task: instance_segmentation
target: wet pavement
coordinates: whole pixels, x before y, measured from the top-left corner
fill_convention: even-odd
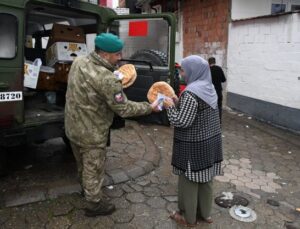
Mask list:
[[[90,218],[84,217],[84,210],[85,204],[80,194],[80,188],[76,179],[75,163],[71,155],[65,154],[66,149],[61,139],[57,139],[41,144],[32,146],[25,150],[31,154],[31,159],[24,160],[13,170],[9,176],[0,180],[0,228],[125,228],[181,228],[168,218],[169,214],[177,208],[177,177],[171,173],[170,163],[172,144],[172,128],[162,126],[138,124],[132,121],[128,121],[125,129],[112,131],[112,146],[108,150],[107,172],[105,194],[117,207],[117,211],[110,216]],[[196,228],[217,228],[221,229],[250,228],[264,229],[283,228],[300,228],[300,212],[294,210],[300,206],[300,135],[289,132],[252,119],[246,115],[230,111],[224,112],[223,129],[223,142],[225,159],[223,165],[224,176],[216,177],[214,184],[214,196],[216,197],[226,191],[249,199],[249,207],[257,213],[257,219],[251,223],[240,222],[232,218],[229,214],[229,210],[214,204],[212,214],[213,224],[200,223]]]

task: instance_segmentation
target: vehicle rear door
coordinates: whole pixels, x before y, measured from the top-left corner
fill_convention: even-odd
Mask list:
[[[174,84],[174,69],[175,47],[175,17],[171,14],[138,14],[134,15],[119,15],[111,19],[111,23],[107,31],[117,34],[125,43],[122,53],[123,63],[130,63],[135,65],[137,72],[137,78],[133,85],[124,90],[129,99],[135,101],[147,101],[147,93],[152,84],[158,81],[167,81],[172,87]],[[164,113],[160,114],[153,114],[147,117],[143,117],[143,121],[158,123],[163,124],[168,124]]]
[[[0,128],[15,126],[23,122],[24,117],[23,102],[23,44],[23,36],[24,32],[23,30],[24,10],[20,8],[11,7],[1,1],[0,6]]]

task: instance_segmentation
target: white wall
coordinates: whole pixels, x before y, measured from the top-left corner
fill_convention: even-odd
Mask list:
[[[300,13],[267,18],[255,19],[233,22],[229,25],[229,34],[228,55],[227,59],[228,67],[228,91],[234,93],[253,98],[298,109],[300,108]]]

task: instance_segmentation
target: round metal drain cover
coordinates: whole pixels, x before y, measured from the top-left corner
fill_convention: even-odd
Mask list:
[[[247,207],[243,206],[234,206],[230,208],[229,212],[231,216],[231,217],[239,221],[244,222],[252,222],[256,220],[257,216],[254,210],[251,209]]]
[[[215,203],[220,206],[224,208],[230,208],[235,205],[248,206],[249,202],[247,199],[241,196],[237,195],[232,195],[231,198],[226,198],[226,195],[224,195],[225,193],[222,194],[222,195],[215,198]]]

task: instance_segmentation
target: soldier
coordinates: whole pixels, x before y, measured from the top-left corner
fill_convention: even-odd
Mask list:
[[[108,140],[109,129],[112,123],[114,114],[115,113],[122,117],[129,117],[147,115],[153,111],[158,112],[157,103],[150,104],[146,102],[135,102],[128,100],[122,89],[122,84],[113,73],[116,64],[121,58],[121,51],[123,47],[123,41],[116,36],[110,33],[103,33],[95,37],[95,51],[87,56],[82,56],[75,59],[70,70],[66,96],[65,117],[65,126],[66,134],[70,141],[71,145],[77,164],[80,182],[84,192],[85,198],[88,203],[85,212],[86,216],[109,215],[115,210],[115,206],[103,199],[101,189],[104,178],[104,166],[106,154],[106,144]]]

